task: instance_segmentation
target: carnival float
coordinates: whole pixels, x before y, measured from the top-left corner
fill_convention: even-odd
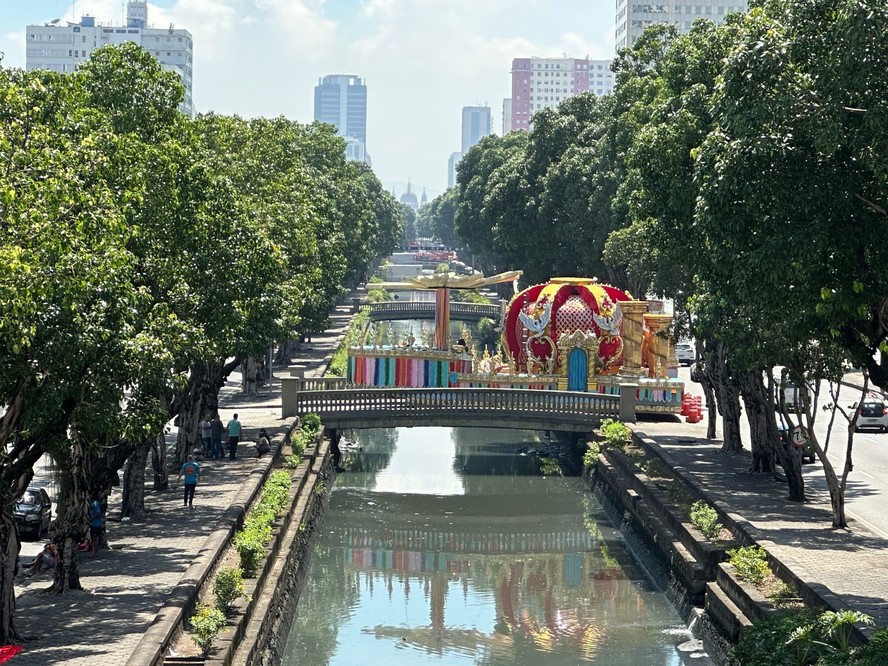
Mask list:
[[[518,283],[519,270],[485,278],[477,274],[468,276],[445,273],[412,278],[398,288],[435,290],[435,330],[421,333],[418,339],[410,329],[399,339],[372,323],[364,330],[360,344],[349,348],[348,381],[354,385],[384,387],[465,387],[514,388],[619,394],[621,384],[637,385],[637,412],[680,413],[684,384],[677,376],[678,363],[672,343],[665,335],[673,316],[651,311],[649,301],[636,299],[624,291],[591,278],[557,278],[516,292],[508,303],[502,300],[499,327],[501,336],[499,350],[475,349],[466,326],[455,337],[451,335],[450,298],[451,289],[476,289],[506,282]]]

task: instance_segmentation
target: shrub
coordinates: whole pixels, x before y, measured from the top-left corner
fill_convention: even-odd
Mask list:
[[[310,413],[303,416],[301,420],[301,430],[316,433],[319,431],[321,424],[321,420],[318,414],[314,413]]]
[[[587,442],[587,450],[583,456],[583,464],[585,468],[591,468],[596,465],[600,451],[600,445],[596,442]]]
[[[262,497],[249,512],[244,522],[244,527],[235,535],[234,544],[240,558],[240,567],[245,577],[254,577],[265,554],[265,544],[270,540],[272,532],[271,525],[278,516],[280,516],[287,499],[292,479],[288,471],[278,471],[273,473],[264,486]]]
[[[722,524],[718,522],[718,515],[717,511],[703,500],[699,500],[691,506],[690,517],[692,524],[698,528],[707,539],[713,540],[717,538],[723,528]]]
[[[761,584],[765,577],[770,571],[767,561],[767,554],[760,546],[749,546],[736,549],[732,549],[727,552],[730,564],[734,567],[738,577],[757,586]]]
[[[204,605],[198,605],[195,613],[189,620],[194,632],[194,640],[201,649],[204,656],[208,656],[213,642],[219,631],[225,624],[225,618],[222,612],[215,608]]]
[[[768,599],[775,607],[780,608],[791,604],[798,601],[799,595],[798,591],[793,584],[789,584],[781,580],[769,595],[768,593]]]
[[[606,445],[622,449],[630,443],[631,439],[631,431],[626,425],[619,421],[612,419],[604,419],[598,431],[603,438]]]
[[[216,607],[220,610],[224,612],[228,610],[234,600],[245,595],[243,579],[243,572],[240,567],[222,567],[217,573],[215,578],[213,587],[216,598]]]
[[[563,476],[563,472],[557,461],[551,458],[543,458],[540,463],[540,472],[545,476]]]

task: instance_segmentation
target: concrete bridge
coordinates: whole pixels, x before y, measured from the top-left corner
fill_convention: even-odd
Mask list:
[[[619,419],[624,422],[635,422],[636,384],[621,386],[620,395],[546,390],[486,388],[381,388],[350,385],[342,378],[305,379],[300,377],[282,377],[282,417],[316,412],[328,428],[384,428],[424,426],[457,427],[464,426],[590,432],[605,418]]]
[[[373,303],[368,306],[371,320],[376,321],[412,319],[435,319],[436,305],[434,301],[389,301],[387,302]],[[500,305],[458,302],[450,302],[450,318],[469,321],[477,321],[483,318],[488,318],[498,322],[501,314]]]

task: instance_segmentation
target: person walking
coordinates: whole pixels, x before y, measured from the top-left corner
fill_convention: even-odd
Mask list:
[[[206,414],[200,423],[202,454],[205,457],[210,457],[212,448],[212,423],[209,417],[209,414]]]
[[[90,505],[89,516],[90,538],[90,548],[92,556],[96,556],[101,546],[103,540],[104,524],[101,503],[98,498],[94,498]]]
[[[215,458],[221,458],[223,454],[222,447],[222,438],[224,430],[224,425],[219,416],[218,412],[215,412],[211,424],[211,448],[210,457]]]
[[[190,455],[180,471],[177,480],[184,476],[184,486],[183,506],[187,506],[193,509],[193,499],[197,483],[200,477],[200,467],[198,462],[194,460],[194,456]]]
[[[238,415],[236,412],[227,425],[228,437],[229,459],[234,461],[236,458],[237,448],[241,433],[241,425],[238,419]]]

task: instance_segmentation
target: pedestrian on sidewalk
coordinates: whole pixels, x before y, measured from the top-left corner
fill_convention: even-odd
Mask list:
[[[97,555],[103,541],[104,523],[102,512],[101,501],[97,498],[93,498],[90,507],[89,516],[90,520],[89,524],[90,528],[90,550],[93,557]]]
[[[211,421],[208,413],[205,414],[203,419],[200,423],[201,436],[202,454],[205,458],[211,456],[212,440],[212,421]]]
[[[193,508],[193,499],[197,483],[200,477],[200,465],[195,461],[193,456],[189,455],[187,460],[180,471],[177,480],[184,476],[184,489],[183,506],[187,506]]]
[[[238,419],[238,415],[236,412],[227,425],[228,437],[229,459],[234,461],[236,458],[237,448],[241,433],[241,425]]]
[[[219,416],[218,412],[214,412],[214,417],[211,422],[211,447],[210,458],[221,458],[223,454],[222,449],[222,438],[224,430],[224,425]]]

